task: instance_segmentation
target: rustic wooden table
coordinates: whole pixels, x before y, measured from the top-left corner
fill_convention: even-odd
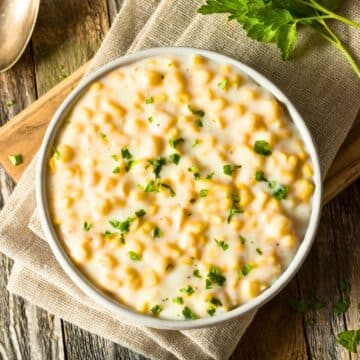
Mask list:
[[[233,354],[232,359],[277,359],[357,359],[356,354],[350,354],[335,342],[336,334],[346,329],[358,328],[360,323],[360,280],[360,180],[325,206],[320,229],[314,246],[308,259],[297,276],[281,294],[259,311],[257,317]],[[0,125],[19,112],[90,58],[97,49],[121,5],[122,0],[42,0],[38,22],[31,43],[20,61],[12,70],[0,75]],[[13,261],[0,254],[0,359],[138,359],[143,358],[118,345],[91,334],[40,309],[7,292],[6,287]],[[347,281],[351,286],[349,310],[343,315],[334,315],[330,306],[342,296],[342,281]],[[317,298],[325,301],[326,306],[319,310],[313,310],[302,313],[294,311],[289,304],[289,298],[299,298],[306,302]],[[12,180],[0,168],[0,209],[14,188]]]

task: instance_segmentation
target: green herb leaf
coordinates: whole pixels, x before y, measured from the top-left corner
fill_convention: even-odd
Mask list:
[[[216,312],[216,308],[212,307],[208,309],[207,308],[207,312],[211,317],[214,316],[215,312]]]
[[[203,127],[203,123],[201,119],[196,119],[195,122],[196,125],[201,128]]]
[[[224,80],[219,81],[217,85],[220,89],[225,90],[227,88],[228,84],[228,83],[227,79],[222,79]]]
[[[116,161],[120,160],[119,159],[119,156],[115,154],[111,155],[112,159]]]
[[[206,197],[208,194],[208,189],[201,189],[199,193],[199,196],[202,197]]]
[[[289,301],[289,303],[291,306],[295,311],[303,313],[307,311],[309,308],[308,304],[305,302],[295,298],[290,298]]]
[[[86,221],[84,221],[83,226],[83,230],[87,232],[91,230],[89,229],[91,229],[93,225],[89,223]]]
[[[53,148],[53,156],[56,160],[60,160],[61,156],[60,152],[57,148]]]
[[[222,274],[220,269],[216,266],[212,265],[206,279],[205,284],[206,289],[211,289],[214,284],[216,284],[219,286],[223,286],[224,282],[225,284],[226,279]]]
[[[141,259],[141,255],[140,255],[133,251],[129,251],[128,254],[131,260],[136,261],[140,261]]]
[[[109,223],[111,226],[118,230],[122,233],[127,233],[130,231],[130,227],[131,223],[136,219],[133,217],[128,217],[126,220],[122,221],[114,220],[110,220]]]
[[[248,275],[251,271],[253,268],[254,267],[250,264],[246,264],[242,267],[241,272],[241,274],[244,276]]]
[[[14,155],[10,155],[9,157],[10,163],[11,161],[12,165],[17,166],[23,163],[22,155],[20,154],[16,154]]]
[[[264,172],[259,170],[260,171],[256,171],[255,175],[255,179],[257,182],[266,181],[267,181],[266,176],[265,178]]]
[[[166,159],[162,157],[161,157],[158,159],[148,160],[149,164],[151,164],[153,167],[153,172],[155,176],[155,178],[159,178],[160,177],[160,173],[162,169],[163,166],[166,165]]]
[[[230,223],[234,215],[237,214],[243,213],[243,210],[233,207],[230,211],[228,216],[227,219],[227,223]]]
[[[209,180],[212,179],[215,174],[215,172],[210,172],[212,173],[207,174],[205,178],[205,179]]]
[[[181,157],[178,153],[174,153],[169,156],[169,161],[177,165],[179,164]]]
[[[135,215],[139,218],[140,218],[146,215],[146,211],[143,209],[141,209],[137,211],[136,210]]]
[[[232,165],[228,164],[226,165],[224,165],[223,168],[223,173],[226,175],[232,176],[233,170]]]
[[[163,309],[160,305],[154,305],[150,310],[153,314],[154,315],[158,315]]]
[[[180,292],[187,294],[189,296],[191,296],[195,291],[191,285],[186,286],[188,287],[182,288],[181,287]]]
[[[239,239],[241,243],[241,244],[245,244],[246,242],[246,238],[241,235],[240,234]]]
[[[173,138],[169,139],[169,144],[172,148],[176,149],[177,146],[183,143],[184,143],[185,140],[182,138]]]
[[[261,249],[260,248],[256,248],[256,252],[260,255],[264,254],[263,253]]]
[[[188,108],[191,113],[198,116],[202,117],[206,114],[205,113],[203,110],[197,109],[192,108],[189,104],[188,107]]]
[[[146,104],[153,104],[154,102],[154,98],[152,97],[148,97],[150,98],[146,98],[145,101]]]
[[[355,353],[357,353],[357,348],[360,343],[360,329],[356,330],[354,330],[344,331],[338,334],[336,340],[336,341],[349,351]]]
[[[149,193],[154,192],[159,192],[160,183],[155,182],[155,180],[150,180],[150,182],[145,186],[144,191],[145,192]]]
[[[259,154],[264,156],[268,156],[272,154],[272,152],[270,146],[268,142],[263,140],[256,140],[254,146],[254,151]]]
[[[332,306],[332,310],[334,314],[340,315],[345,313],[348,309],[350,305],[350,299],[348,298],[343,298],[345,299],[340,299]]]
[[[128,160],[132,158],[133,157],[131,153],[130,152],[127,147],[122,147],[121,152],[122,158]]]
[[[198,269],[196,269],[193,271],[193,275],[198,278],[202,278],[202,275],[201,277],[200,273]]]
[[[159,227],[156,226],[153,230],[152,234],[153,238],[160,238],[163,234]]]
[[[215,238],[214,240],[217,246],[220,246],[218,247],[222,248],[223,251],[226,251],[229,247],[229,245],[222,240],[219,240]]]
[[[185,319],[193,320],[197,319],[197,316],[196,315],[189,307],[185,306],[182,312],[183,315]]]
[[[149,122],[152,123],[153,123],[154,119],[153,116],[149,116],[148,119]]]
[[[178,296],[174,298],[173,299],[172,301],[176,304],[182,305],[183,303],[183,298],[179,296]]]
[[[105,133],[101,132],[100,135],[104,140],[107,136]]]
[[[120,167],[118,166],[114,168],[112,172],[112,173],[116,174],[120,173]]]
[[[275,198],[279,200],[281,200],[285,199],[288,193],[288,187],[284,185],[282,185],[274,181],[270,181],[269,180],[268,185],[271,191],[271,195]]]
[[[170,191],[170,195],[171,197],[175,197],[176,196],[176,192],[173,190],[171,186],[165,183],[161,183],[161,186],[169,190]]]
[[[222,306],[222,302],[218,299],[213,297],[213,298],[210,299],[210,303],[215,306]]]

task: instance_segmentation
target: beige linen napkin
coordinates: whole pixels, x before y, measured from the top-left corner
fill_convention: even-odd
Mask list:
[[[278,84],[295,104],[303,115],[311,130],[319,148],[322,169],[324,175],[350,127],[360,107],[360,82],[340,54],[334,49],[315,37],[310,40],[311,34],[307,32],[300,38],[300,50],[297,58],[290,62],[282,62],[275,47],[249,41],[236,23],[227,23],[225,16],[202,16],[195,13],[202,0],[162,0],[160,4],[151,0],[125,0],[123,7],[93,62],[92,70],[127,52],[149,47],[170,46],[190,46],[215,50],[232,56],[254,67]],[[254,315],[254,311],[243,317],[212,328],[188,331],[165,331],[129,325],[94,303],[76,287],[60,268],[43,238],[42,231],[35,211],[34,186],[34,161],[29,167],[0,215],[0,251],[14,259],[15,263],[8,286],[10,291],[85,329],[121,344],[154,359],[180,358],[185,359],[228,359]],[[338,31],[343,34],[351,48],[359,58],[359,32],[338,26]],[[360,19],[360,9],[356,2],[349,1],[343,12],[354,19]],[[306,54],[301,51],[307,45]]]

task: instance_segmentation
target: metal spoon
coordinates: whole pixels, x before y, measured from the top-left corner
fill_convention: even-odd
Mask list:
[[[21,56],[25,49],[31,37],[36,21],[39,9],[40,0],[0,0],[0,72],[7,70],[15,64]]]

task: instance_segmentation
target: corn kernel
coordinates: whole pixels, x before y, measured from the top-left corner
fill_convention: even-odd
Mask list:
[[[70,162],[73,158],[75,154],[73,148],[69,145],[64,144],[64,145],[61,146],[60,151],[60,160],[64,162]]]
[[[205,63],[206,63],[206,59],[202,56],[195,54],[197,55],[193,55],[192,60],[193,65],[201,65]]]
[[[308,177],[312,177],[314,173],[313,174],[313,170],[311,164],[307,162],[307,163],[304,164],[302,170],[304,175]]]
[[[111,255],[109,254],[102,254],[102,255],[99,259],[99,263],[104,267],[107,269],[114,269],[118,264],[117,260]]]

